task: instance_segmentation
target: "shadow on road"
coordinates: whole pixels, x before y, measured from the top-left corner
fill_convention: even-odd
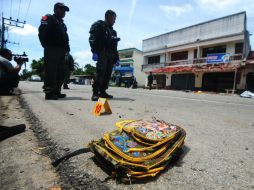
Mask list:
[[[157,181],[157,179],[165,175],[167,175],[168,170],[172,169],[174,167],[182,167],[182,166],[184,163],[183,158],[187,155],[190,150],[190,148],[189,147],[184,145],[182,148],[175,152],[173,156],[171,157],[170,158],[168,166],[165,169],[165,170],[155,177],[150,178],[152,177],[145,178],[139,181],[132,181],[132,183],[139,184],[145,184],[153,181]],[[101,155],[94,153],[95,155],[90,158],[93,162],[105,172],[109,177],[105,179],[105,181],[109,179],[115,179],[109,176],[112,176],[112,167],[109,166],[113,165],[108,161],[102,158]],[[120,181],[117,182],[121,183]],[[118,180],[117,178],[116,180]]]
[[[114,100],[125,101],[135,101],[135,99],[128,98],[122,97],[124,98],[116,98],[110,99],[110,101]]]
[[[91,100],[89,99],[88,99],[80,97],[69,97],[67,96],[66,98],[62,98],[57,100],[58,101],[62,101],[75,100]]]
[[[42,95],[43,91],[28,91],[22,90],[21,92],[21,96],[23,94],[30,94],[41,93]]]

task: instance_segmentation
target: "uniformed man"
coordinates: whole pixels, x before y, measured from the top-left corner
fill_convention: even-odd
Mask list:
[[[68,85],[70,80],[70,76],[71,74],[74,70],[74,60],[71,54],[69,54],[68,59],[66,62],[65,69],[65,75],[63,87],[65,89],[69,89]]]
[[[119,65],[119,58],[117,50],[117,45],[120,40],[117,36],[116,32],[113,28],[116,18],[116,13],[111,10],[107,10],[105,14],[105,21],[100,20],[94,23],[91,27],[89,32],[90,34],[89,41],[93,55],[92,58],[95,61],[97,61],[96,66],[96,74],[94,84],[92,85],[93,89],[92,101],[97,101],[99,97],[108,98],[113,98],[112,95],[107,94],[106,90],[108,89],[108,85],[111,77],[113,65],[115,64]]]
[[[44,55],[45,73],[44,86],[43,86],[45,94],[45,100],[55,100],[59,98],[65,98],[67,94],[61,94],[61,87],[63,83],[65,74],[65,60],[69,53],[70,49],[69,44],[69,40],[66,26],[63,21],[63,19],[65,16],[65,12],[70,10],[67,6],[62,3],[56,3],[54,6],[54,14],[52,15],[48,14],[42,17],[41,22],[39,29],[39,38],[42,45],[44,49]]]
[[[154,78],[152,74],[152,72],[150,72],[148,76],[148,82],[149,90],[153,89],[152,88],[152,86]]]

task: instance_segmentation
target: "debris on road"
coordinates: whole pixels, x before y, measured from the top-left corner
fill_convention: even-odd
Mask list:
[[[253,93],[249,91],[245,91],[239,95],[242,97],[247,98],[254,98],[254,93]]]

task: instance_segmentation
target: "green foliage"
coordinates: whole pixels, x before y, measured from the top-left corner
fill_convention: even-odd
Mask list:
[[[94,75],[94,74],[96,71],[96,67],[95,67],[90,64],[86,64],[84,68],[86,76],[87,75]]]
[[[74,70],[79,68],[79,64],[78,63],[74,61]]]
[[[90,64],[86,64],[83,70],[79,65],[77,65],[79,64],[75,62],[74,64],[74,68],[73,75],[93,75],[96,71],[96,67],[95,67]]]
[[[21,75],[22,79],[24,80],[28,79],[32,75],[39,75],[43,81],[44,77],[44,59],[43,57],[38,60],[32,60],[31,67],[31,71],[29,71],[26,69],[24,69]],[[94,75],[94,74],[96,71],[96,67],[95,67],[90,64],[86,64],[83,70],[82,66],[81,68],[77,62],[74,62],[74,70],[72,74],[75,75]]]
[[[84,75],[86,73],[81,69],[83,68],[75,68],[73,72],[73,75]]]
[[[30,77],[32,76],[30,75],[39,75],[43,81],[44,77],[44,63],[43,59],[44,59],[43,57],[38,60],[32,60],[31,67],[31,71],[29,71],[26,69],[25,68],[21,74],[21,78],[22,80],[26,80]]]
[[[83,72],[82,68],[80,68],[78,63],[76,62],[74,62],[74,70],[72,74],[75,75],[84,75],[84,70]]]
[[[31,78],[32,72],[27,70],[28,69],[24,69],[21,74],[21,80],[27,80],[30,76]]]
[[[38,60],[32,60],[31,66],[32,70],[32,72],[31,70],[32,74],[37,75],[39,75],[43,81],[44,77],[44,62],[43,58],[41,58],[37,61]]]

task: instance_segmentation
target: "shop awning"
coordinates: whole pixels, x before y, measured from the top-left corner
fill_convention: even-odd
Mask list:
[[[172,67],[168,67],[157,69],[152,70],[151,72],[154,73],[168,73],[185,72],[222,72],[233,71],[240,66],[230,66],[227,64],[223,64],[216,66],[212,65],[194,66],[186,66]]]
[[[125,72],[133,72],[133,67],[114,67],[113,69],[114,71]]]
[[[157,69],[150,71],[153,73],[164,73],[179,72],[185,72],[192,71],[192,67],[188,66],[180,66],[178,67],[168,67]]]

